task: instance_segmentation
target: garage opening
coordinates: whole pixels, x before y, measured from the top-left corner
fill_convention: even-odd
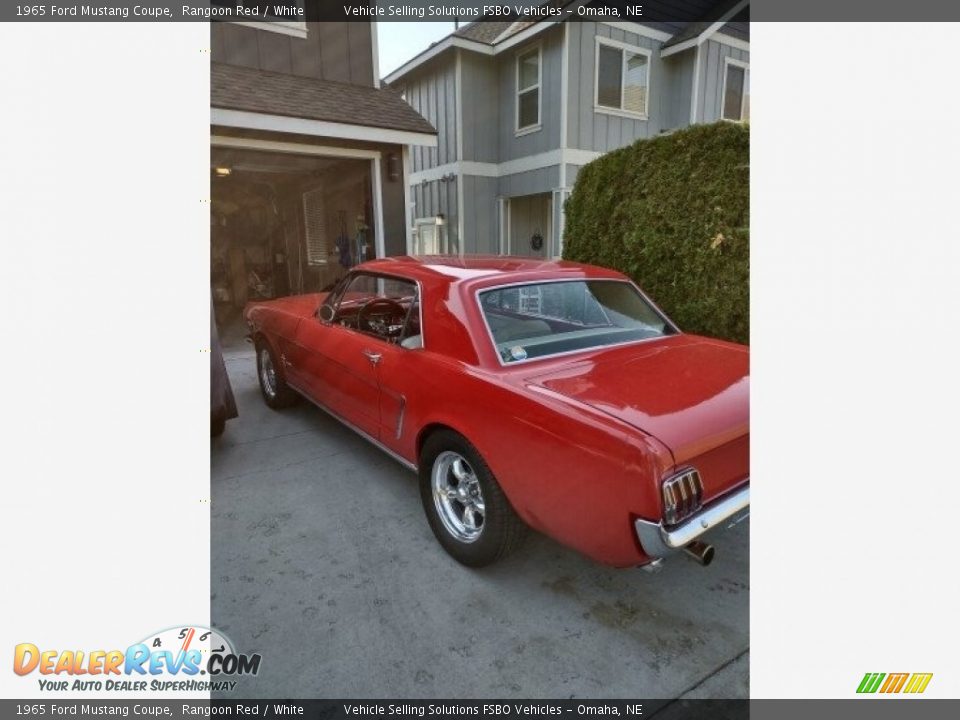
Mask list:
[[[321,291],[330,288],[350,267],[376,256],[374,191],[371,160],[346,157],[302,155],[233,148],[211,148],[211,282],[218,323],[233,320],[248,301]]]

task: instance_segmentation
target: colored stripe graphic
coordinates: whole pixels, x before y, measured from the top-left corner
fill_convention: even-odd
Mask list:
[[[932,678],[933,674],[931,673],[914,673],[907,684],[907,686],[904,690],[905,693],[923,693]]]
[[[888,675],[884,673],[871,673],[867,672],[863,677],[856,691],[860,694],[870,694],[878,692],[885,694],[907,693],[914,694],[923,693],[933,677],[933,673],[892,673]]]
[[[890,673],[880,689],[880,693],[899,693],[909,677],[909,673]]]
[[[857,693],[875,693],[879,687],[881,682],[885,678],[885,673],[866,673],[859,686],[857,689]]]

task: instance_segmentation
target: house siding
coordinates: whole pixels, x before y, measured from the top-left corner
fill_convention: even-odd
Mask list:
[[[556,27],[545,31],[533,41],[512,49],[496,59],[498,68],[500,101],[499,138],[499,162],[544,152],[560,146],[562,51],[563,43],[562,28]],[[516,66],[517,56],[539,45],[542,47],[540,106],[541,129],[518,136],[516,132],[517,90]]]
[[[604,152],[629,144],[638,139],[650,137],[672,126],[672,114],[675,103],[673,75],[676,64],[660,58],[659,51],[662,43],[640,34],[628,32],[602,23],[590,22],[569,22],[569,68],[568,147]],[[623,117],[595,110],[596,54],[597,37],[610,39],[650,51],[648,119]]]
[[[463,247],[465,253],[495,254],[499,252],[498,219],[497,212],[498,178],[463,175],[464,198]]]
[[[453,162],[458,159],[457,151],[458,147],[456,113],[456,66],[454,60],[454,56],[451,52],[445,61],[430,72],[419,73],[407,79],[402,87],[407,102],[438,130],[438,146],[434,148],[422,146],[412,146],[412,171],[416,172]]]
[[[210,25],[211,39],[211,54],[213,61],[305,77],[370,86],[374,85],[374,71],[372,59],[372,34],[369,22],[307,22],[307,37],[301,38],[229,22],[212,21]]]
[[[463,143],[463,160],[496,163],[499,159],[499,138],[498,125],[500,116],[501,92],[497,63],[494,58],[458,50],[460,57],[460,77],[462,85],[461,91],[464,107],[471,110],[464,112],[462,121]]]
[[[559,186],[559,165],[546,167],[499,177],[499,195],[506,197],[510,197],[549,192]]]
[[[601,154],[643,139],[690,125],[696,70],[697,108],[696,122],[710,122],[720,118],[724,56],[748,62],[750,53],[710,40],[701,47],[661,57],[662,40],[599,22],[569,22],[544,29],[536,38],[492,56],[455,48],[405,77],[394,86],[405,91],[408,102],[439,130],[439,149],[411,148],[414,173],[458,161],[497,164],[523,159],[564,148]],[[541,204],[551,201],[550,226],[552,237],[545,237],[547,251],[558,252],[563,224],[562,203],[575,183],[582,165],[567,164],[562,174],[560,164],[496,177],[463,173],[456,181],[435,180],[413,184],[414,217],[431,217],[441,213],[448,218],[447,233],[451,251],[469,253],[499,252],[501,247],[498,199],[517,199],[513,209],[541,213]],[[648,117],[635,118],[596,111],[594,101],[597,36],[647,50],[650,54]],[[517,91],[516,57],[534,47],[541,48],[541,129],[518,136],[516,131]],[[457,82],[463,111],[460,126],[462,138],[457,139]],[[529,246],[513,245],[511,253],[530,254]],[[566,93],[561,85],[564,59],[568,67]],[[516,232],[522,227],[514,212],[512,223]],[[459,218],[458,199],[464,217]],[[566,137],[560,137],[565,123]]]
[[[749,64],[749,51],[739,49],[709,39],[701,48],[700,57],[700,83],[698,89],[698,99],[697,122],[713,122],[721,119],[723,87],[725,66],[725,58],[729,57]]]

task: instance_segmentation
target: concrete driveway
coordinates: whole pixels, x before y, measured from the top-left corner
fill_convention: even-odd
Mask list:
[[[425,520],[414,475],[308,403],[278,412],[268,409],[259,397],[252,345],[235,344],[225,352],[240,414],[212,444],[212,623],[230,636],[240,651],[263,654],[260,675],[240,681],[235,697],[416,698],[744,698],[748,696],[749,646],[748,522],[713,536],[718,557],[705,569],[682,557],[672,558],[658,574],[602,567],[542,536],[532,534],[521,550],[496,566],[474,572],[455,563],[437,545]]]

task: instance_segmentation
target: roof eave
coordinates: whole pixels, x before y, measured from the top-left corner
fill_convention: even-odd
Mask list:
[[[740,0],[723,14],[717,21],[713,23],[697,36],[688,40],[661,49],[660,56],[664,58],[701,45],[716,33],[739,12],[749,4],[750,0]]]
[[[262,113],[216,106],[211,108],[211,125],[251,130],[257,130],[368,142],[406,145],[410,144],[436,147],[438,143],[436,131],[432,133],[384,127],[335,122],[323,120]]]
[[[382,78],[382,84],[391,85],[411,72],[451,48],[456,47],[486,55],[494,55],[494,46],[451,35],[425,49],[401,66]]]

